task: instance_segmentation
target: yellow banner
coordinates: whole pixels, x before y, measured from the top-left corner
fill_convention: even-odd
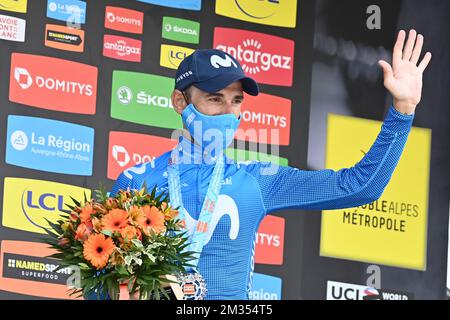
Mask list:
[[[169,45],[162,44],[161,46],[160,65],[169,68],[173,69],[177,69],[182,60],[186,57],[192,54],[194,50],[189,48],[177,46]]]
[[[65,204],[74,205],[70,196],[81,202],[84,198],[84,192],[89,200],[91,196],[91,190],[75,186],[59,183],[29,179],[11,178],[6,177],[4,182],[3,213],[2,222],[3,226],[26,231],[45,234],[44,228],[49,227],[45,219],[54,222],[62,218],[59,215],[67,213],[62,210],[70,210]]]
[[[331,257],[386,265],[409,269],[422,270],[426,269],[428,199],[431,137],[431,129],[413,128],[410,133],[403,153],[389,183],[380,199],[373,203],[354,208],[323,211],[322,220],[320,255]],[[329,114],[328,121],[326,155],[326,168],[337,170],[354,166],[369,150],[376,138],[381,128],[381,122],[345,116]]]
[[[297,0],[216,0],[216,12],[217,14],[240,20],[261,24],[283,27],[296,28]]]
[[[27,11],[27,0],[0,0],[0,10],[4,10],[13,12],[26,13]]]

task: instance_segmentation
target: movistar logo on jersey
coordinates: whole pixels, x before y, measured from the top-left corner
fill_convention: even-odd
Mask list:
[[[88,176],[92,175],[92,171],[94,147],[94,129],[80,125],[64,122],[40,118],[9,115],[8,122],[6,148],[6,163],[14,165],[39,170],[66,174],[83,175]]]
[[[180,115],[173,110],[173,106],[171,102],[171,96],[174,86],[173,78],[150,74],[124,71],[114,71],[113,74],[111,98],[111,117],[118,119],[140,124],[174,129],[183,127]]]
[[[194,10],[198,11],[201,10],[201,0],[138,0],[138,1],[146,3],[158,5],[168,7],[183,9]]]
[[[277,277],[257,273],[253,273],[253,279],[252,288],[250,289],[249,296],[249,300],[281,300],[282,279]]]

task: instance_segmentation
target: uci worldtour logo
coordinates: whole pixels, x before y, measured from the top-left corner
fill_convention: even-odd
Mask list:
[[[387,290],[377,289],[365,286],[357,285],[346,283],[331,281],[327,281],[327,300],[409,300],[414,299],[412,295],[408,293],[399,292],[391,290]]]

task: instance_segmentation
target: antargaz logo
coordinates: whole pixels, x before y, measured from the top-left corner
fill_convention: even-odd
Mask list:
[[[141,62],[141,57],[142,41],[131,38],[113,35],[104,34],[104,41],[103,54],[104,56],[116,59],[135,62]]]
[[[171,96],[174,86],[173,78],[150,74],[124,71],[113,71],[113,77],[111,99],[111,117],[114,118],[141,124],[174,129],[182,127],[181,117],[173,110],[173,106],[171,100]]]
[[[216,0],[216,12],[217,14],[245,21],[261,24],[283,27],[295,28],[296,24],[297,6],[297,0]]]
[[[258,82],[273,85],[292,86],[294,62],[294,41],[266,34],[236,29],[223,28],[217,27],[214,31],[214,48],[224,51],[236,58],[241,64],[244,71],[251,76]]]

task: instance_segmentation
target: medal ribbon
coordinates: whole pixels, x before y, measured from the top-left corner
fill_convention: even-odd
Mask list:
[[[194,258],[192,262],[195,266],[193,272],[197,269],[201,253],[205,244],[206,236],[218,197],[221,189],[225,166],[224,156],[222,154],[218,159],[214,168],[205,199],[204,199],[199,217],[196,226],[192,230],[188,230],[188,235],[191,242],[187,249],[189,251],[195,251]],[[180,175],[178,162],[177,147],[172,152],[171,157],[167,166],[169,191],[171,205],[173,208],[177,208],[179,213],[178,218],[184,222],[188,213],[187,212],[183,204],[181,190]]]

